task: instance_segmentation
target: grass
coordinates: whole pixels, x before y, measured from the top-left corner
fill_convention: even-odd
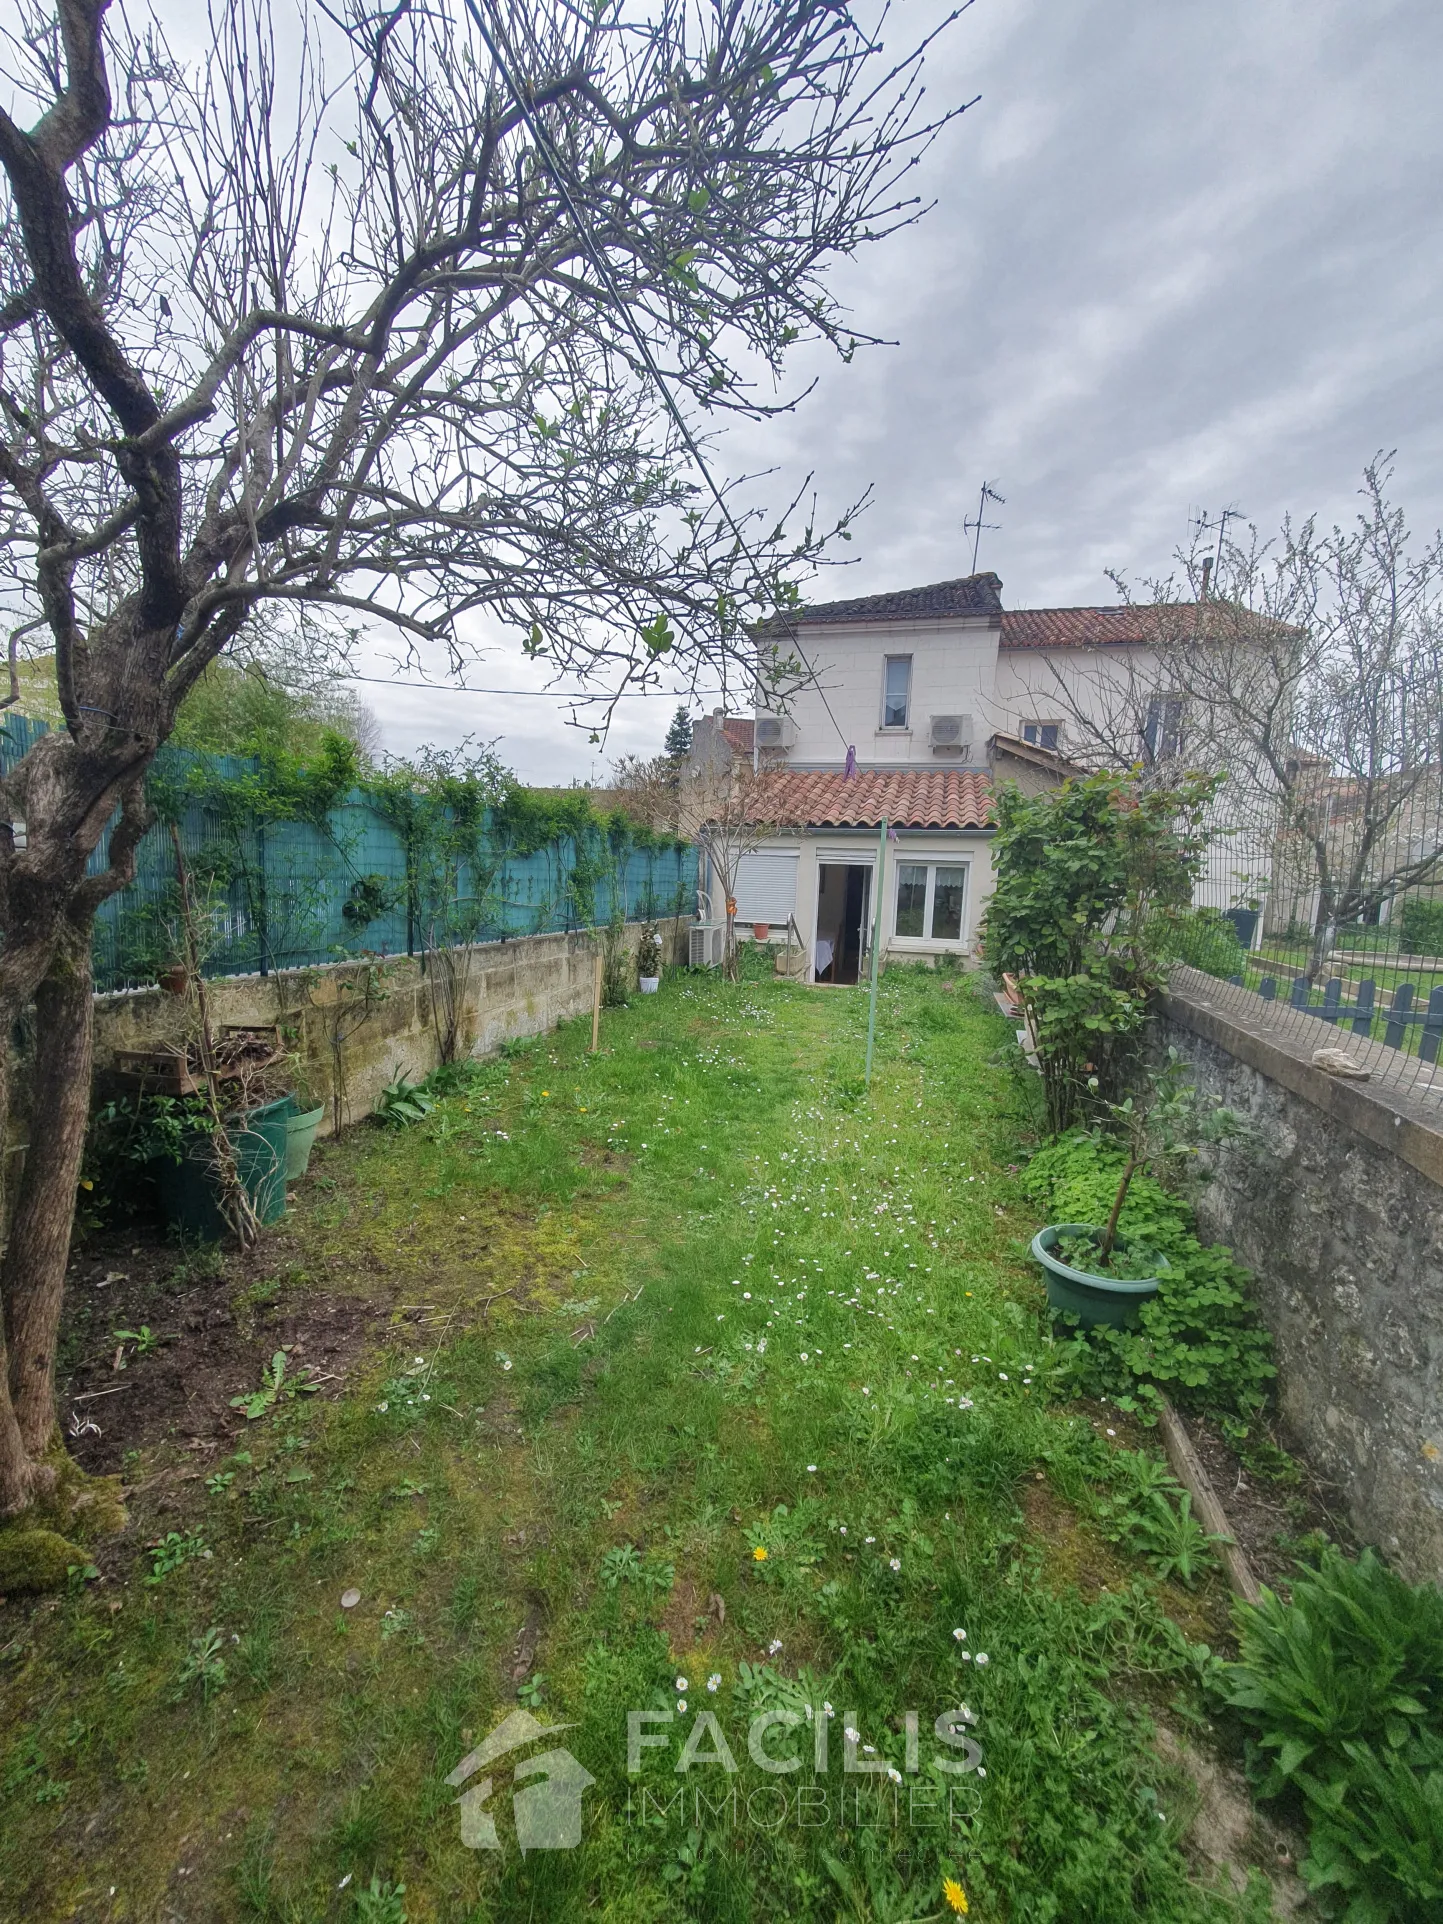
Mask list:
[[[0,1614],[0,1914],[30,1919],[458,1920],[895,1919],[951,1914],[942,1879],[959,1880],[976,1918],[1199,1921],[1268,1915],[1262,1879],[1238,1896],[1183,1847],[1195,1796],[1151,1740],[1155,1718],[1195,1733],[1205,1720],[1206,1639],[1226,1617],[1218,1576],[1181,1590],[1094,1521],[1139,1462],[1110,1424],[1053,1398],[1041,1291],[1025,1256],[1032,1223],[1015,1181],[1004,1024],[966,981],[899,969],[883,978],[876,1080],[863,1092],[864,997],[683,975],[607,1021],[598,1057],[581,1022],[472,1070],[412,1129],[360,1129],[327,1153],[295,1211],[292,1292],[317,1276],[374,1304],[375,1339],[336,1401],[278,1390],[223,1457],[168,1483],[164,1514],[143,1488],[177,1453],[132,1465],[134,1529],[95,1581],[50,1604]],[[550,1724],[590,1777],[576,1849],[516,1848],[509,1758],[491,1767],[499,1849],[466,1849],[448,1772],[519,1707]],[[803,1765],[774,1773],[748,1749],[752,1718],[783,1714],[758,1747]],[[655,1738],[628,1772],[628,1712]]]

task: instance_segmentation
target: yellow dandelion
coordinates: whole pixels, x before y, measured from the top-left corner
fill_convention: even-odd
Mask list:
[[[969,1913],[969,1905],[963,1886],[956,1880],[949,1877],[943,1880],[943,1895],[948,1905],[956,1915],[965,1915]]]
[[[765,1547],[759,1546],[752,1551],[753,1561],[760,1562],[767,1560],[769,1553]]]

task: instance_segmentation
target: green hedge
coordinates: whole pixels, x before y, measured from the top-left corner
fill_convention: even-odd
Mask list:
[[[1414,955],[1443,956],[1443,900],[1429,900],[1416,898],[1403,902],[1401,914],[1401,940],[1404,953]]]

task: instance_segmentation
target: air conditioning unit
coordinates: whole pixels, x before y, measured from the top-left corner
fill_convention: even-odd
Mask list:
[[[719,967],[724,960],[726,931],[725,924],[695,924],[688,930],[688,963],[691,968]]]
[[[757,747],[761,749],[789,749],[795,741],[795,727],[790,718],[784,716],[758,715],[755,722]]]
[[[930,741],[935,752],[953,754],[970,754],[973,737],[973,718],[967,714],[949,715],[935,715],[930,718]]]

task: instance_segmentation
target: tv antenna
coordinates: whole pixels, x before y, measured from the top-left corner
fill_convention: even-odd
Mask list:
[[[1222,568],[1222,546],[1228,537],[1228,521],[1241,521],[1243,514],[1242,508],[1223,508],[1215,522],[1205,508],[1199,508],[1193,522],[1193,534],[1201,540],[1202,535],[1218,534],[1218,543],[1212,555],[1212,568]]]
[[[973,575],[977,572],[981,532],[986,531],[1000,531],[1001,524],[987,523],[984,518],[988,501],[1005,506],[1005,500],[990,482],[984,481],[980,489],[977,519],[964,519],[964,536],[967,531],[974,531],[974,551],[972,569]]]

